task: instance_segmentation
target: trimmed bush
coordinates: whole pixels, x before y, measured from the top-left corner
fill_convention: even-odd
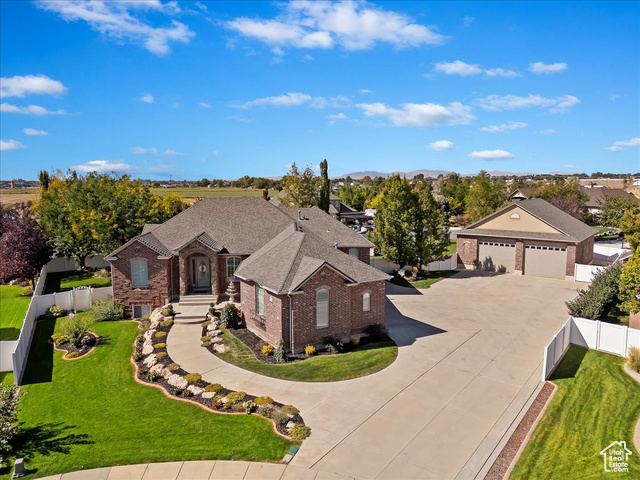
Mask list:
[[[150,371],[147,375],[147,379],[152,382],[156,382],[160,377],[160,375],[158,372],[154,371]]]
[[[300,414],[299,409],[291,405],[284,405],[281,409],[282,412],[288,415],[292,415],[294,416]]]
[[[116,321],[124,318],[124,305],[121,304],[113,299],[110,299],[102,301],[97,301],[93,303],[91,310],[96,321]]]
[[[231,405],[231,409],[235,412],[243,412],[245,411],[245,407],[243,403],[235,403]]]
[[[167,352],[163,351],[158,353],[157,353],[155,358],[158,359],[159,359],[163,358],[167,356]]]
[[[357,347],[360,343],[360,337],[356,336],[352,336],[354,337],[351,337],[351,342],[354,347]]]
[[[192,373],[185,375],[183,378],[189,383],[196,383],[202,379],[201,375],[197,373]]]
[[[54,333],[50,338],[54,343],[58,344],[59,340],[63,339],[64,337],[65,336],[61,333]]]
[[[274,358],[276,363],[285,363],[286,361],[286,355],[283,338],[281,338],[278,345],[277,349],[274,352]]]
[[[206,342],[202,342],[201,347],[205,347],[206,348],[211,346],[212,344],[212,342],[210,341],[204,341]]]
[[[579,290],[578,297],[571,301],[566,302],[569,314],[575,317],[587,318],[596,320],[601,318],[607,309],[616,302],[619,291],[619,284],[622,267],[621,265],[613,265],[608,268],[599,272],[594,276],[591,284],[587,290]]]
[[[155,350],[156,349],[162,349],[166,348],[166,343],[158,343],[154,345]]]
[[[274,347],[273,346],[269,344],[266,344],[262,346],[261,350],[263,355],[269,356],[269,355],[273,354],[274,351]]]
[[[306,345],[304,349],[305,353],[305,355],[309,357],[315,355],[316,353],[316,348],[312,345]]]
[[[640,348],[632,346],[629,349],[627,360],[627,366],[631,369],[640,374]]]
[[[212,337],[211,335],[204,335],[206,336],[202,336],[200,340],[202,341],[200,342],[206,342],[211,341]]]
[[[46,316],[56,318],[66,315],[66,311],[63,307],[55,305],[53,305],[47,309]]]
[[[261,407],[258,412],[258,414],[262,416],[267,418],[271,418],[274,415],[275,411],[273,407],[265,406],[266,407]]]
[[[222,309],[221,316],[221,321],[220,325],[224,328],[236,328],[238,321],[238,311],[234,304],[229,303]]]
[[[168,319],[160,322],[160,326],[165,327],[171,327],[174,323],[175,322],[171,319]]]
[[[301,441],[309,437],[311,433],[311,429],[307,426],[302,424],[297,424],[289,430],[289,435],[293,440],[297,441]]]
[[[216,393],[221,391],[222,389],[223,391],[223,386],[219,384],[215,383],[217,384],[210,384],[205,387],[205,391],[208,392],[214,392]]]
[[[77,358],[79,355],[79,353],[77,352],[71,352],[67,354],[66,354],[65,358],[69,359],[73,358]]]
[[[155,338],[161,339],[159,338],[165,338],[167,335],[167,333],[163,331],[159,331],[154,334]]]
[[[230,393],[227,395],[227,399],[230,403],[234,404],[239,402],[243,400],[246,396],[245,392],[239,391],[241,392],[234,392]]]
[[[380,341],[386,340],[388,337],[388,331],[385,325],[373,324],[368,326],[366,330],[371,340],[375,342]]]
[[[180,367],[181,366],[176,363],[171,363],[165,367],[170,371],[174,371],[179,369]]]
[[[271,397],[267,396],[260,396],[255,399],[256,406],[257,405],[262,406],[260,405],[272,404],[275,402],[274,401]]]
[[[165,317],[173,317],[175,314],[174,309],[172,304],[168,304],[167,307],[163,308],[162,313]]]
[[[212,322],[208,320],[203,322],[202,321],[201,326],[202,328],[206,328],[210,325],[211,325]]]
[[[271,417],[277,425],[286,425],[290,419],[288,415],[283,412],[275,412]]]

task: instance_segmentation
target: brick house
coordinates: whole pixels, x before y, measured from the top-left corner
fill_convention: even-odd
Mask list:
[[[372,243],[317,208],[293,209],[276,206],[260,198],[205,198],[161,225],[149,224],[144,227],[143,232],[105,258],[111,262],[114,298],[123,303],[128,314],[138,318],[149,313],[153,309],[191,294],[211,294],[215,302],[224,300],[229,283],[233,282],[240,295],[241,311],[247,327],[266,341],[275,344],[282,338],[290,350],[300,351],[308,344],[320,344],[325,337],[345,338],[362,332],[371,324],[384,324],[385,310],[385,280],[389,277],[368,264]]]
[[[518,201],[480,220],[457,233],[457,248],[459,267],[574,280],[575,263],[586,264],[592,263],[595,229],[587,225],[545,201],[536,198]]]

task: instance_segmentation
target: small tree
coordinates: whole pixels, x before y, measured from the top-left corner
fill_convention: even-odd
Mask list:
[[[274,359],[276,363],[285,363],[286,361],[286,353],[284,344],[284,340],[281,338],[279,342],[278,346],[274,352]]]
[[[15,425],[17,420],[20,396],[19,387],[16,385],[8,385],[0,384],[0,459],[11,450],[11,442],[16,430]]]
[[[640,209],[634,210],[632,209],[625,212],[620,222],[620,228],[633,251],[636,252],[640,244]]]
[[[317,179],[310,167],[306,167],[304,171],[300,173],[295,163],[293,163],[289,172],[282,178],[283,190],[286,194],[282,202],[287,206],[298,207],[310,207],[318,204],[317,191]]]
[[[579,290],[578,297],[571,301],[565,302],[568,308],[569,314],[576,317],[587,318],[596,320],[601,318],[604,313],[611,307],[618,297],[621,268],[620,264],[615,264],[610,267],[598,273],[594,276],[591,284],[587,290]]]
[[[42,190],[48,190],[50,182],[50,177],[48,171],[44,170],[40,170],[38,174],[38,179]]]
[[[221,310],[221,326],[224,328],[236,328],[238,321],[238,312],[236,307],[233,303],[229,303]]]
[[[318,206],[320,209],[328,213],[330,204],[330,182],[328,176],[328,163],[325,158],[320,164],[321,179],[320,180],[320,188]]]
[[[494,212],[506,204],[506,193],[504,181],[490,178],[486,172],[481,172],[480,175],[474,178],[465,198],[466,208],[466,213],[470,215],[473,221],[478,220]]]
[[[415,225],[415,238],[419,272],[423,265],[442,258],[449,245],[449,232],[446,226],[446,218],[438,203],[434,198],[428,185],[422,183],[413,191],[416,196]]]
[[[627,198],[623,197],[605,196],[605,200],[601,202],[600,224],[603,226],[619,228],[623,217],[626,211],[640,211],[640,207],[636,198],[629,194]]]
[[[640,312],[640,287],[640,252],[636,251],[634,255],[628,260],[622,268],[619,284],[619,300],[621,301],[620,308],[624,311],[633,314]]]

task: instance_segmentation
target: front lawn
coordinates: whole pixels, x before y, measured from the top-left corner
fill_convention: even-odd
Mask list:
[[[365,344],[347,353],[317,356],[287,364],[267,364],[259,361],[251,350],[228,330],[223,330],[224,344],[230,347],[230,351],[226,353],[216,353],[218,357],[229,363],[250,371],[270,377],[294,381],[314,382],[335,381],[351,379],[371,374],[383,369],[395,361],[398,351],[397,345],[393,341]]]
[[[450,255],[452,255],[456,253],[457,251],[457,240],[450,240],[450,242],[445,254]]]
[[[68,291],[81,286],[87,286],[96,288],[110,286],[111,284],[111,280],[110,276],[105,278],[103,277],[96,277],[92,272],[78,271],[74,271],[70,272],[59,272],[49,273],[47,276],[44,294],[51,294],[51,293]]]
[[[62,360],[62,352],[54,351],[47,340],[57,327],[55,319],[38,322],[22,389],[23,395],[20,405],[20,433],[15,444],[15,454],[8,459],[10,466],[16,457],[24,457],[32,478],[77,470],[116,465],[189,460],[218,459],[260,461],[280,461],[293,443],[273,432],[272,422],[259,416],[216,414],[189,403],[170,399],[157,388],[138,384],[134,379],[134,367],[130,360],[134,339],[138,333],[137,324],[132,322],[105,322],[95,324],[91,330],[101,336],[99,346],[86,357],[71,361]],[[0,471],[1,478],[9,478],[11,469],[6,467]]]
[[[438,282],[459,273],[455,270],[449,270],[447,271],[442,271],[424,272],[424,277],[419,280],[413,282],[407,279],[411,277],[400,278],[396,276],[391,279],[390,282],[403,287],[412,288],[425,289]]]
[[[617,475],[621,478],[640,478],[640,457],[633,443],[633,432],[640,413],[640,385],[623,371],[624,358],[575,346],[571,346],[550,379],[559,387],[523,452],[509,479],[543,479],[614,478],[616,473],[604,473],[603,457],[598,453],[614,441],[626,441],[626,445],[633,453],[629,458],[629,474]]]
[[[21,295],[26,289],[25,287],[10,285],[0,285],[0,340],[17,340],[24,321],[31,297]]]

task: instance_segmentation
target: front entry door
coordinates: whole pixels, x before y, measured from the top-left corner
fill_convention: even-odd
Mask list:
[[[192,260],[192,288],[199,290],[208,290],[211,288],[210,263],[208,257],[194,257]]]

